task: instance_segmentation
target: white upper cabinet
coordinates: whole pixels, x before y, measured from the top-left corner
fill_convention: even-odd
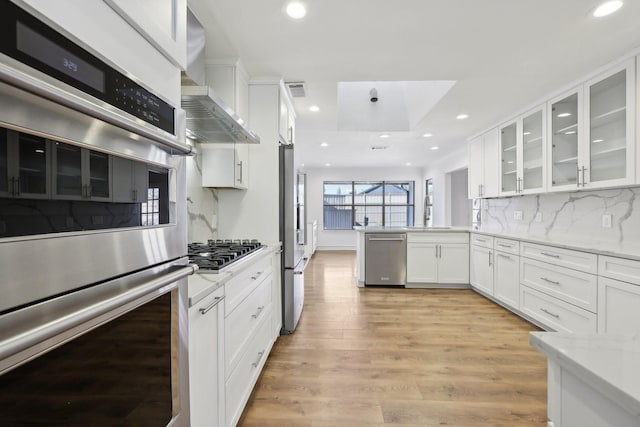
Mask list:
[[[599,188],[620,186],[633,184],[635,179],[635,112],[634,105],[635,83],[635,65],[633,60],[629,60],[608,72],[589,81],[572,91],[562,95],[549,102],[548,120],[551,124],[549,134],[551,153],[551,163],[549,169],[549,191],[561,191],[588,188]]]
[[[139,0],[135,1],[125,0],[103,0],[110,6],[169,60],[179,67],[184,69],[186,65],[186,0]]]
[[[526,194],[543,192],[546,188],[545,170],[546,160],[546,124],[545,105],[538,108],[522,116],[520,120],[519,144],[521,148],[519,152],[521,156],[519,164],[520,192]]]
[[[499,193],[499,172],[498,168],[499,156],[499,129],[495,128],[476,138],[469,143],[468,151],[469,155],[468,192],[468,197],[471,199],[487,197],[496,197]]]
[[[548,104],[549,139],[550,147],[550,166],[548,170],[548,191],[555,191],[576,189],[579,168],[578,163],[579,136],[583,125],[581,114],[582,110],[582,91],[578,88],[551,100]]]
[[[500,190],[500,195],[508,195],[538,193],[545,190],[544,168],[545,162],[545,124],[544,105],[527,113],[500,128],[500,155],[501,159]]]
[[[635,67],[632,59],[615,68],[605,75],[589,81],[585,86],[585,117],[588,124],[585,128],[585,137],[582,142],[584,155],[579,158],[580,168],[580,186],[593,188],[633,184],[635,177],[634,162],[635,158],[634,121]]]
[[[517,141],[518,137],[517,120],[500,128],[500,155],[501,159],[500,168],[500,195],[510,195],[518,193],[520,180],[518,176],[518,146]]]
[[[279,128],[280,136],[283,141],[288,144],[293,144],[295,141],[295,113],[289,97],[285,88],[282,86],[280,93]]]

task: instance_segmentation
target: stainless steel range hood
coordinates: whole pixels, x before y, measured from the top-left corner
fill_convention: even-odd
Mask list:
[[[205,31],[203,27],[191,11],[187,8],[187,69],[182,74],[181,107],[186,111],[186,122],[187,136],[195,139],[201,143],[259,143],[260,139],[232,109],[224,103],[220,97],[210,88],[204,85],[204,65]]]

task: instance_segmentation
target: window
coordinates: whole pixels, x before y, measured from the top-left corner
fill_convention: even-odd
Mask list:
[[[350,229],[354,226],[384,226],[391,227],[414,226],[414,181],[375,181],[369,182],[347,181],[338,182],[324,182],[323,195],[323,217],[324,229],[333,230]]]
[[[156,225],[160,224],[160,188],[148,188],[148,197],[147,202],[141,204],[141,225],[145,226],[148,225]]]

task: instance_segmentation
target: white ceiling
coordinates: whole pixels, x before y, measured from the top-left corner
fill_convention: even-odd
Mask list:
[[[338,0],[306,1],[308,15],[300,21],[291,20],[283,11],[287,0],[188,0],[192,9],[207,30],[207,58],[239,57],[252,77],[278,76],[287,81],[305,81],[308,97],[294,99],[296,114],[297,157],[306,167],[323,166],[326,162],[339,167],[404,166],[408,162],[417,167],[425,166],[466,145],[466,139],[544,98],[562,87],[640,46],[640,0],[627,0],[619,12],[604,18],[594,19],[590,13],[601,0]],[[456,81],[453,86],[435,106],[413,106],[428,112],[425,117],[409,119],[417,125],[410,131],[388,132],[391,138],[379,139],[380,131],[338,131],[338,82],[381,81],[439,81]],[[373,145],[387,145],[387,150],[370,150]],[[459,113],[470,114],[467,120],[455,120]],[[318,105],[321,111],[314,113],[309,111],[310,105]],[[365,95],[362,108],[372,108]],[[441,147],[436,152],[429,148],[435,145]],[[328,147],[320,147],[320,142],[328,142]],[[421,137],[425,133],[434,134],[429,138]]]

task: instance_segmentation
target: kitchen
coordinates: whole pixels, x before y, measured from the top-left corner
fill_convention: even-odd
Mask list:
[[[640,40],[632,19],[639,6],[627,1],[621,12],[597,21],[589,14],[597,3],[586,5],[578,1],[555,14],[533,2],[528,5],[494,5],[507,8],[512,17],[527,17],[526,27],[532,31],[542,23],[558,31],[531,37],[506,39],[496,34],[483,41],[496,44],[486,57],[478,57],[475,46],[461,36],[450,41],[449,49],[463,53],[453,58],[434,61],[426,51],[428,43],[411,33],[403,34],[403,41],[415,40],[407,49],[426,52],[411,63],[398,68],[405,51],[384,60],[389,69],[403,68],[398,75],[380,67],[380,52],[392,52],[396,47],[385,28],[389,17],[357,9],[356,5],[348,5],[343,17],[364,17],[367,25],[362,37],[354,37],[350,24],[341,22],[335,38],[354,44],[344,46],[332,60],[319,44],[309,45],[309,50],[325,53],[319,63],[308,60],[315,73],[326,75],[324,81],[301,68],[303,47],[291,50],[295,55],[288,60],[289,68],[269,64],[269,57],[278,58],[297,37],[306,44],[323,37],[304,38],[322,33],[331,26],[319,25],[310,6],[309,16],[299,21],[290,20],[281,13],[285,5],[266,2],[251,5],[252,14],[246,14],[246,6],[220,1],[208,6],[202,2],[193,1],[188,4],[206,29],[206,84],[241,117],[260,140],[257,144],[202,141],[197,134],[180,129],[180,107],[183,103],[182,70],[188,69],[186,1],[166,0],[130,5],[120,0],[85,2],[70,12],[42,0],[24,0],[5,4],[15,4],[58,31],[49,40],[60,46],[62,36],[77,42],[80,47],[67,47],[80,60],[84,59],[96,67],[95,57],[89,60],[80,49],[88,50],[101,61],[176,109],[171,115],[176,127],[158,132],[151,132],[147,116],[121,121],[123,106],[91,109],[93,93],[86,96],[64,87],[63,92],[28,89],[107,123],[117,123],[120,130],[108,131],[118,135],[114,146],[100,145],[75,134],[68,135],[23,121],[20,109],[11,120],[2,116],[12,138],[24,138],[16,133],[27,129],[46,139],[42,150],[52,150],[52,161],[64,158],[62,149],[49,147],[82,147],[78,158],[99,160],[101,153],[131,161],[143,161],[161,178],[148,178],[165,184],[158,186],[166,192],[167,207],[144,215],[148,218],[167,216],[159,225],[143,231],[140,237],[146,244],[135,246],[122,241],[105,246],[103,240],[112,233],[90,233],[99,240],[92,250],[74,251],[51,258],[48,254],[67,247],[84,246],[84,233],[77,230],[99,230],[107,215],[89,212],[86,220],[91,227],[74,228],[83,222],[82,217],[67,219],[62,238],[32,238],[48,231],[28,230],[3,242],[3,281],[13,284],[10,290],[22,286],[16,279],[48,283],[36,274],[16,271],[18,260],[34,251],[50,264],[44,265],[53,282],[63,282],[79,265],[91,267],[77,270],[93,270],[97,260],[113,259],[115,253],[141,252],[147,257],[137,265],[124,254],[116,258],[117,269],[103,268],[93,279],[79,274],[70,278],[76,287],[117,277],[123,273],[180,259],[184,255],[187,242],[205,242],[209,239],[257,240],[267,247],[253,258],[260,279],[253,279],[247,262],[238,262],[238,271],[220,275],[217,281],[220,286],[195,296],[190,288],[192,303],[224,301],[222,305],[207,305],[202,309],[218,317],[217,328],[230,328],[225,318],[233,315],[236,304],[250,298],[264,298],[265,304],[257,303],[259,311],[251,312],[260,323],[248,335],[265,338],[263,342],[243,340],[232,345],[238,352],[226,351],[213,374],[230,375],[245,361],[256,369],[240,388],[225,387],[225,381],[217,381],[217,394],[237,396],[219,404],[227,410],[227,418],[221,418],[220,425],[233,425],[237,420],[281,327],[279,277],[284,262],[279,253],[281,211],[279,205],[279,142],[295,143],[297,169],[306,174],[306,204],[298,203],[295,212],[305,211],[309,223],[298,224],[300,238],[312,235],[301,230],[317,228],[316,245],[321,249],[357,249],[357,231],[327,230],[323,227],[323,206],[321,194],[324,182],[393,180],[414,182],[413,221],[410,225],[422,225],[424,181],[433,179],[433,226],[463,225],[453,222],[453,200],[460,197],[459,186],[451,185],[456,173],[468,168],[469,196],[482,199],[482,231],[496,237],[548,234],[549,243],[575,242],[574,235],[588,230],[592,233],[579,242],[583,248],[601,248],[612,241],[624,243],[625,250],[595,253],[597,257],[623,253],[636,242],[633,211],[635,178],[609,186],[625,190],[599,189],[589,182],[591,171],[579,178],[586,191],[549,192],[537,190],[520,194],[517,180],[512,193],[472,195],[475,184],[488,185],[477,180],[476,155],[467,156],[467,151],[478,138],[484,143],[492,129],[514,120],[516,130],[522,126],[518,120],[528,112],[528,107],[550,102],[564,90],[593,79],[634,56]],[[327,79],[358,81],[366,84],[344,89],[360,93],[365,109],[381,108],[394,94],[385,87],[384,82],[424,80],[426,75],[440,84],[428,89],[439,93],[426,108],[423,104],[408,121],[412,132],[405,132],[395,123],[383,123],[386,113],[363,130],[361,117],[350,117],[361,126],[354,131],[353,122],[336,123],[337,109],[356,111],[336,102],[336,83],[327,83]],[[170,265],[165,276],[148,271],[156,289],[165,289],[169,283],[177,283],[172,294],[184,299],[184,275],[193,280],[193,268]],[[20,73],[33,74],[23,56],[7,58],[4,81],[19,87],[34,83]],[[401,22],[414,22],[418,17],[429,20],[417,23],[443,32],[437,14],[412,14],[414,5],[391,16]],[[459,20],[457,28],[482,32],[481,20],[494,18],[496,10],[479,10]],[[468,64],[470,57],[481,82],[473,90],[463,91],[469,77],[460,71],[446,72],[454,64]],[[603,26],[602,30],[576,29],[582,40],[573,44],[561,37],[566,29],[563,20],[583,25]],[[8,307],[48,298],[71,290],[64,288],[7,302]],[[83,182],[81,199],[99,198],[97,181],[92,175]],[[35,356],[40,350],[20,343],[2,356],[7,363],[7,355],[22,351],[21,361]],[[297,87],[284,85],[283,78],[288,82],[307,81],[308,98],[291,97]],[[513,19],[497,29],[518,34],[524,22]],[[26,180],[11,176],[12,197],[19,196]],[[54,79],[42,76],[52,72],[52,65],[34,73],[49,86],[56,86]],[[635,168],[635,145],[627,149],[627,174]],[[321,9],[337,26],[337,4]],[[362,57],[353,57],[368,37],[373,38],[377,48],[362,49]],[[36,46],[44,42],[32,33],[43,34],[39,24],[32,24],[39,31],[27,32]],[[422,96],[427,89],[409,85],[402,90]],[[526,55],[546,52],[550,54],[538,64]],[[635,101],[627,106],[628,126],[636,121],[633,111]],[[178,303],[181,319],[188,313],[189,300]],[[189,407],[189,393],[183,390],[180,394],[184,408]],[[203,186],[203,179],[228,179],[230,173],[231,183],[210,182]],[[544,61],[565,64],[552,73]],[[233,285],[244,273],[251,286]],[[615,226],[611,229],[599,226],[605,215]],[[441,12],[461,15],[461,4]],[[322,99],[322,85],[330,86],[330,98]],[[28,246],[29,240],[45,243],[41,249]],[[438,71],[426,74],[431,62],[437,62]],[[69,73],[62,70],[62,80],[71,87]],[[192,358],[186,348],[180,348],[181,359]],[[231,159],[211,169],[206,165],[223,159]],[[167,241],[170,245],[157,252],[156,243]],[[176,425],[188,425],[178,416],[170,421]],[[89,126],[83,132],[88,135],[101,126]],[[84,87],[96,83],[92,78],[85,76]],[[330,63],[342,64],[341,70],[330,70]],[[511,58],[513,51],[515,68],[501,57]],[[313,104],[319,106],[319,116],[309,109]],[[627,89],[635,74],[634,69],[628,75]],[[312,25],[308,36],[302,28],[304,24]],[[266,38],[267,44],[259,45],[256,38]],[[232,33],[231,28],[248,30],[243,33]],[[532,44],[525,49],[518,44],[523,41]],[[219,174],[231,163],[227,176]],[[334,38],[328,45],[342,47]],[[124,227],[117,236],[130,235]],[[53,179],[52,188],[64,187]],[[627,132],[628,139],[634,140],[634,132]],[[178,381],[180,387],[186,387],[188,381]],[[66,68],[83,63],[71,61]],[[578,212],[576,222],[569,212]],[[607,42],[601,42],[602,34],[607,34]],[[456,77],[460,82],[441,80]],[[356,101],[345,95],[347,104]],[[4,228],[11,229],[13,223],[8,221]],[[218,335],[216,346],[224,345]],[[456,119],[463,112],[470,117]],[[193,157],[180,155],[194,151]],[[425,122],[419,122],[432,109]],[[126,163],[130,169],[139,163]],[[190,361],[192,371],[198,362]],[[247,352],[255,347],[256,356]],[[29,49],[29,43],[17,49]],[[192,406],[199,406],[192,396]],[[340,144],[345,138],[353,142]],[[526,64],[532,69],[519,69]],[[42,202],[35,207],[49,206]],[[433,49],[442,48],[437,42]]]

